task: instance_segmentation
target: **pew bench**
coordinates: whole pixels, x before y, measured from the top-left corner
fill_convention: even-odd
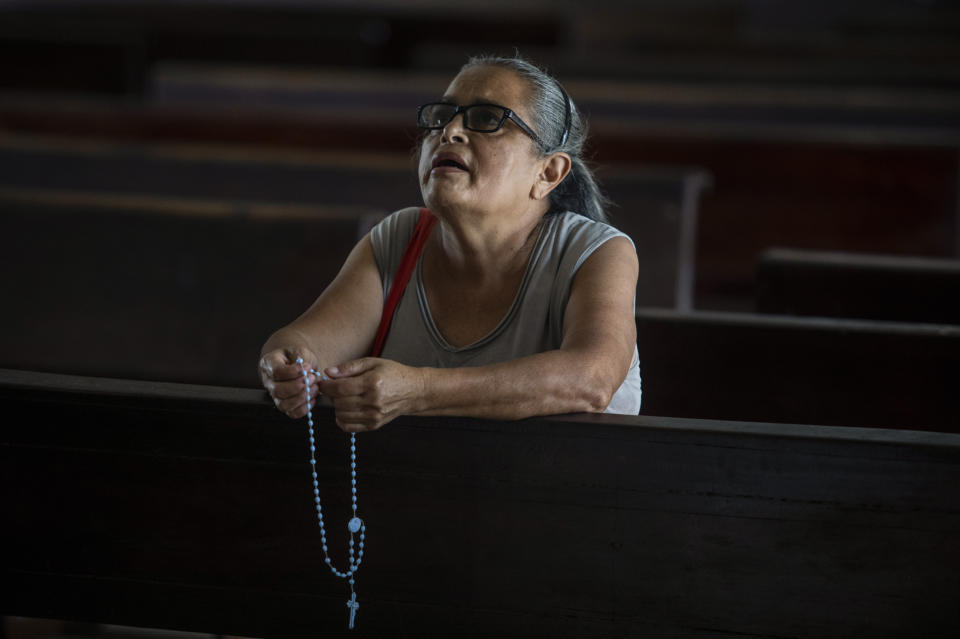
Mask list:
[[[706,167],[717,185],[701,203],[697,236],[696,285],[699,308],[753,310],[755,257],[768,246],[787,245],[809,248],[950,257],[960,252],[957,194],[959,130],[957,98],[948,91],[932,90],[921,95],[898,88],[826,87],[788,91],[774,83],[695,86],[668,80],[658,83],[570,78],[568,85],[592,123],[591,157],[604,165],[631,163]],[[133,103],[76,99],[68,106],[23,96],[0,96],[0,119],[10,131],[133,140],[191,141],[200,144],[267,145],[290,149],[407,154],[417,135],[412,123],[413,106],[434,98],[449,79],[449,72],[312,72],[282,68],[256,68],[188,63],[154,65],[149,99]],[[450,53],[430,57],[450,61]],[[663,305],[649,298],[644,305]]]
[[[762,313],[885,320],[906,322],[960,324],[960,260],[818,251],[778,248],[765,251],[757,262],[757,310]]]
[[[960,525],[960,436],[943,433],[606,415],[569,415],[505,422],[460,418],[404,418],[358,438],[359,513],[367,523],[366,557],[358,575],[359,612],[355,631],[347,632],[346,588],[324,565],[312,499],[305,425],[277,414],[262,391],[0,370],[0,394],[6,414],[0,425],[0,480],[6,541],[0,546],[0,613],[260,637],[691,637],[767,636],[812,638],[953,636],[960,622],[960,547],[955,543]],[[347,439],[333,424],[329,407],[316,409],[318,475],[332,556],[341,566],[345,556],[349,485]]]
[[[722,419],[927,430],[960,433],[960,412],[957,405],[957,364],[960,360],[960,326],[819,318],[794,318],[744,313],[706,312],[680,313],[662,309],[638,309],[636,316],[638,345],[643,383],[643,413],[707,419]]]
[[[33,368],[62,372],[248,386],[258,386],[256,366],[261,345],[271,333],[303,312],[332,280],[354,245],[384,213],[375,209],[345,206],[333,207],[70,192],[0,190],[0,249],[10,274],[0,279],[0,296],[11,304],[11,311],[0,315],[0,366]]]
[[[278,202],[299,206],[352,207],[372,208],[388,212],[423,203],[414,163],[408,153],[306,152],[279,151],[252,147],[240,148],[166,144],[135,144],[103,141],[80,143],[73,141],[12,136],[0,139],[0,204],[4,190],[45,199],[49,191],[97,195],[104,194],[227,201],[240,206],[249,202]],[[710,176],[698,168],[623,165],[605,168],[599,173],[603,188],[615,204],[610,213],[613,223],[634,239],[642,264],[637,290],[638,300],[645,305],[689,310],[693,305],[697,212],[702,193],[711,186]]]

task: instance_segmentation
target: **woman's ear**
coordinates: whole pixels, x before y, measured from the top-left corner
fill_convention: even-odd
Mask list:
[[[531,189],[530,195],[532,199],[541,200],[547,197],[552,190],[558,186],[571,170],[571,159],[569,155],[563,152],[556,152],[542,159],[537,178]]]

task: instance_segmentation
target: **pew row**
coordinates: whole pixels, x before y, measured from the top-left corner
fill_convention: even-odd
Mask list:
[[[840,98],[842,116],[831,126],[823,127],[823,109],[838,98],[835,91],[791,92],[767,88],[754,95],[742,87],[717,89],[719,104],[709,103],[711,90],[654,86],[604,87],[612,101],[605,109],[590,113],[592,135],[588,156],[603,165],[629,164],[702,167],[713,176],[713,189],[698,205],[696,307],[748,311],[754,308],[756,257],[769,246],[943,257],[960,256],[958,213],[958,135],[956,126],[943,129],[930,121],[863,127],[878,111],[893,105],[898,117],[927,113],[922,119],[944,120],[944,111],[958,112],[954,100],[866,93],[854,90]],[[276,109],[243,106],[253,99],[232,97],[226,109],[200,104],[103,103],[93,100],[47,103],[43,100],[0,95],[0,128],[12,132],[68,136],[77,139],[187,141],[197,144],[263,145],[297,150],[409,154],[417,131],[393,119],[394,107],[371,108],[382,95],[367,88],[382,80],[386,91],[407,83],[407,90],[418,90],[418,78],[378,74],[354,88],[321,78],[312,87],[340,104],[340,114],[311,106]],[[247,92],[263,83],[257,77],[245,85]],[[676,103],[662,104],[664,93],[675,94]],[[772,102],[756,114],[751,106],[766,101]],[[788,116],[810,110],[798,123]],[[343,115],[343,103],[354,115]],[[650,102],[637,108],[635,100]]]
[[[10,274],[0,279],[0,296],[10,304],[10,311],[0,315],[0,366],[33,368],[61,372],[247,386],[259,385],[256,368],[260,347],[270,333],[302,313],[333,279],[353,246],[384,213],[375,209],[345,206],[316,206],[69,192],[27,192],[0,189],[0,251]]]
[[[910,322],[960,324],[960,260],[799,250],[780,248],[764,251],[757,263],[757,310],[762,313],[871,319]]]
[[[237,149],[179,145],[158,145],[56,141],[25,137],[0,137],[0,199],[5,192],[34,194],[37,199],[45,197],[45,191],[223,200],[234,202],[280,202],[298,205],[357,206],[390,211],[422,203],[415,165],[407,154],[315,152],[284,152],[253,148]],[[698,204],[703,191],[710,187],[710,176],[697,168],[619,165],[599,171],[603,188],[615,203],[610,212],[613,224],[634,238],[643,266],[636,289],[641,304],[689,310],[693,303]],[[344,247],[333,247],[339,254]]]
[[[659,309],[637,309],[637,335],[643,382],[643,413],[707,419],[724,419],[927,430],[960,433],[960,411],[957,407],[957,363],[960,359],[960,326],[913,324],[856,320],[776,317],[741,313],[699,312],[685,314]]]
[[[0,370],[0,395],[7,414],[0,427],[0,470],[7,542],[0,546],[4,592],[0,613],[261,637],[487,637],[495,635],[538,637],[947,637],[960,625],[960,547],[955,542],[960,526],[960,436],[940,433],[642,417],[571,415],[506,422],[461,418],[404,418],[358,438],[359,512],[367,524],[366,555],[358,576],[359,613],[353,634],[346,632],[348,589],[325,568],[313,507],[304,424],[280,416],[259,391]],[[332,558],[343,566],[349,491],[346,436],[333,426],[329,407],[317,412],[317,465]]]

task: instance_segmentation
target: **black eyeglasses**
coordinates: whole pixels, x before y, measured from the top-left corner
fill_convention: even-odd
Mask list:
[[[430,130],[436,130],[444,128],[458,113],[463,113],[464,127],[469,130],[484,133],[494,132],[500,129],[507,119],[511,119],[543,149],[548,148],[532,129],[514,112],[510,109],[502,106],[491,104],[476,104],[465,106],[441,102],[424,104],[418,108],[417,121],[418,127]]]

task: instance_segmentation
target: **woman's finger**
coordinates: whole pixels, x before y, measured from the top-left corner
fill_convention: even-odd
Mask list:
[[[374,429],[368,418],[359,413],[350,413],[342,415],[338,412],[336,416],[336,422],[339,428],[345,432],[352,433],[362,432]]]
[[[302,378],[290,381],[274,383],[274,389],[271,394],[275,397],[282,400],[301,395],[305,395],[305,385]],[[311,390],[311,395],[317,394],[319,391],[316,378],[312,374],[307,377]]]
[[[289,417],[295,419],[304,417],[307,413],[307,403],[301,400],[300,402],[295,404],[290,403],[286,403],[282,401],[277,404],[278,409]],[[309,406],[312,411],[316,403],[314,399],[311,399]]]
[[[275,406],[284,413],[289,413],[302,406],[306,406],[306,393],[301,389],[299,392],[285,398],[281,397],[274,397]],[[315,404],[318,393],[311,392],[310,401],[311,409]]]
[[[329,397],[334,398],[357,396],[363,395],[369,389],[369,381],[362,376],[360,377],[351,377],[339,379],[333,379],[326,381],[321,381],[319,386],[320,392]]]
[[[300,364],[285,364],[281,365],[273,366],[273,379],[278,382],[298,379],[302,379],[304,369],[309,371],[310,367],[306,365],[302,368],[301,368]]]
[[[293,411],[305,403],[305,397],[293,397],[291,398],[275,400],[275,404],[278,410],[288,415],[291,415]]]

